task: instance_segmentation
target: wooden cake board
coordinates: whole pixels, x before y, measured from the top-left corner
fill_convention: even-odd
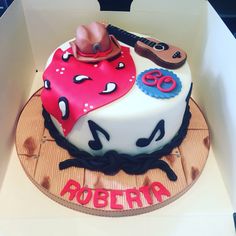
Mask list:
[[[162,170],[158,169],[149,170],[144,175],[129,175],[122,171],[118,172],[115,176],[108,176],[102,173],[91,171],[86,169],[73,167],[63,170],[59,170],[59,163],[70,158],[68,152],[57,145],[44,126],[44,120],[42,116],[42,105],[40,97],[40,89],[29,99],[22,112],[19,119],[16,132],[16,148],[19,159],[25,172],[30,179],[42,192],[55,201],[67,207],[83,212],[95,215],[106,216],[124,216],[142,214],[157,209],[166,205],[178,198],[188,190],[198,178],[203,169],[207,159],[210,145],[209,132],[205,119],[196,103],[190,98],[190,109],[192,116],[186,137],[180,146],[176,148],[168,155],[162,158],[171,168],[177,176],[177,181],[170,181]],[[165,191],[159,195],[157,188],[160,183]],[[142,190],[146,186],[147,193]],[[101,198],[99,196],[97,190],[100,190]],[[67,188],[69,183],[74,183]],[[82,191],[76,192],[76,188]]]

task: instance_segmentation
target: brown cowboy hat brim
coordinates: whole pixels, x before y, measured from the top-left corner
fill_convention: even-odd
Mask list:
[[[88,56],[83,54],[83,55],[80,54],[76,45],[75,41],[70,42],[70,44],[72,48],[73,53],[75,56],[77,60],[84,62],[89,62],[93,63],[94,62],[98,62],[102,60],[107,60],[112,58],[116,56],[121,53],[121,48],[118,42],[114,36],[113,35],[109,35],[111,44],[111,48],[109,51],[109,53],[103,56],[99,56],[95,57],[88,55]]]

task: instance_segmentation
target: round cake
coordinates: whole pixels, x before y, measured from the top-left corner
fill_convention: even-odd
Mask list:
[[[179,145],[185,136],[191,115],[189,111],[189,101],[192,87],[191,72],[188,63],[184,61],[181,65],[165,64],[159,59],[160,63],[153,59],[153,52],[139,53],[138,43],[148,45],[158,56],[172,50],[172,46],[156,40],[151,40],[134,34],[126,33],[126,38],[135,38],[136,42],[122,40],[125,31],[121,30],[122,37],[109,35],[109,48],[95,53],[91,53],[81,49],[80,55],[75,54],[74,46],[77,42],[91,44],[97,50],[102,44],[95,44],[93,39],[98,37],[96,30],[92,32],[86,27],[77,32],[77,36],[84,31],[91,34],[88,41],[81,39],[70,40],[57,48],[49,58],[43,75],[44,87],[41,96],[44,109],[43,113],[45,120],[45,125],[58,144],[69,151],[71,158],[59,164],[61,169],[73,166],[82,167],[103,172],[107,174],[115,174],[121,169],[130,174],[140,174],[152,168],[159,168],[164,170],[169,178],[175,179],[174,173],[159,159],[164,155],[170,153],[173,148]],[[175,48],[171,55],[170,63],[182,56],[179,49]],[[100,40],[103,42],[106,35]],[[115,37],[122,41],[117,41]]]

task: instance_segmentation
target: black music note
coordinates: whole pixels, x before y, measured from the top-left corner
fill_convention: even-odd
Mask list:
[[[165,123],[163,119],[161,120],[160,120],[154,129],[151,134],[148,138],[139,138],[136,142],[136,146],[141,147],[145,147],[149,145],[154,138],[157,132],[160,131],[160,135],[154,140],[156,141],[160,140],[164,137],[165,133],[165,129],[164,127]]]
[[[90,140],[88,143],[89,147],[94,150],[99,150],[103,148],[101,147],[103,147],[101,142],[98,136],[98,135],[97,131],[98,132],[102,133],[109,142],[110,138],[110,135],[102,128],[97,124],[91,120],[88,120],[88,124],[91,132],[93,136],[94,140]]]

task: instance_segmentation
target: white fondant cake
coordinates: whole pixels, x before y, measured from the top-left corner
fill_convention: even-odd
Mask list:
[[[129,92],[122,97],[104,106],[90,112],[79,118],[67,136],[64,135],[61,125],[56,118],[51,115],[52,121],[61,134],[71,143],[80,149],[88,152],[94,155],[102,155],[110,150],[115,150],[119,153],[124,153],[134,155],[142,153],[150,153],[161,148],[172,140],[177,134],[181,126],[187,104],[186,99],[190,91],[191,85],[191,73],[187,61],[182,67],[172,70],[177,76],[181,82],[181,90],[176,96],[168,98],[156,98],[144,93],[135,83]],[[151,61],[136,54],[133,48],[129,46],[131,55],[134,61],[136,69],[136,76],[148,69],[153,68],[161,68]],[[88,143],[94,139],[93,135],[88,124],[89,119],[94,122],[109,134],[109,139],[101,132],[97,132],[98,138],[102,144],[102,148],[98,150],[91,149]],[[164,120],[164,136],[159,140],[155,141],[160,135],[160,130],[155,133],[152,141],[150,136],[160,120]],[[140,147],[136,145],[137,139],[147,137],[151,143],[146,146]],[[71,47],[69,41],[58,47],[65,51]],[[47,67],[52,62],[52,54],[47,63]],[[94,66],[99,67],[101,62],[97,62]],[[85,106],[90,106],[90,104],[85,104]]]
[[[176,47],[157,40],[131,34],[111,25],[106,26],[96,22],[86,26],[82,26],[77,29],[76,38],[64,43],[55,50],[49,58],[43,75],[44,87],[41,91],[42,109],[44,124],[51,136],[45,133],[42,124],[42,119],[39,115],[40,107],[38,92],[33,97],[22,113],[22,118],[18,129],[19,137],[16,142],[20,148],[18,153],[25,170],[39,189],[55,200],[71,208],[82,211],[96,214],[119,215],[132,215],[138,210],[143,213],[166,204],[184,192],[194,183],[203,167],[203,159],[209,148],[209,135],[203,117],[194,102],[189,103],[192,89],[191,73],[184,51]],[[197,129],[187,133],[190,117],[190,104],[193,112],[193,118],[198,120]],[[37,134],[25,132],[25,121],[35,124],[40,130]],[[36,151],[38,165],[29,165],[28,161],[35,156]],[[199,151],[189,158],[192,146],[196,146]],[[191,130],[195,127],[194,119],[191,123]],[[186,168],[181,165],[183,161],[187,163]],[[41,173],[32,177],[30,173]]]

